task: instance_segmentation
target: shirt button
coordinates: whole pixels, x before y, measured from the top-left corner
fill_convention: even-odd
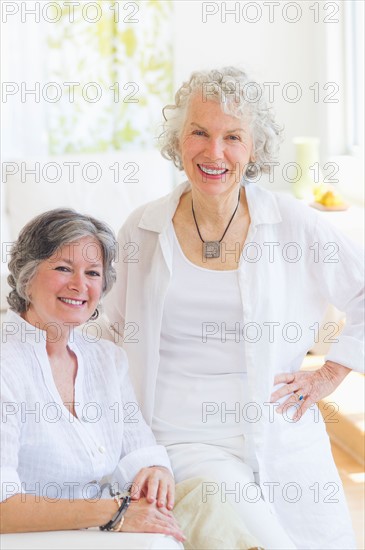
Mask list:
[[[102,454],[106,453],[105,452],[105,447],[101,445],[98,447],[99,452]]]

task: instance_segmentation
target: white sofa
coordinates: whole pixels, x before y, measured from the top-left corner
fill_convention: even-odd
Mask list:
[[[2,252],[1,271],[2,275],[1,310],[7,309],[6,296],[9,290],[6,281],[9,244],[16,239],[20,229],[34,216],[47,210],[58,207],[71,207],[83,213],[92,215],[105,221],[117,232],[130,212],[142,204],[166,194],[172,189],[175,171],[173,165],[162,157],[157,150],[148,150],[141,152],[120,152],[92,155],[69,155],[53,157],[32,158],[7,160],[2,166]],[[37,170],[37,175],[29,173],[29,170]],[[92,179],[99,180],[94,182],[87,181]]]
[[[102,532],[97,529],[87,529],[89,530],[71,531],[62,531],[52,532],[8,534],[0,536],[0,548],[3,550],[63,550],[67,549],[72,550],[140,550],[144,549],[169,550],[183,549],[183,545],[171,537],[163,535],[155,534],[115,533]]]

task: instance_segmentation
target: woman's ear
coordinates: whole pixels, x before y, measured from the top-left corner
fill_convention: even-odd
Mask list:
[[[179,139],[176,135],[175,140],[174,147],[175,151],[175,155],[178,159],[178,164],[175,160],[175,165],[176,165],[178,169],[183,170],[182,158],[181,151],[181,136]]]
[[[177,137],[176,136],[175,146],[175,150],[181,159],[181,140]]]
[[[31,287],[32,289],[32,279],[28,281],[25,287],[24,292],[27,305],[27,310],[32,300]]]

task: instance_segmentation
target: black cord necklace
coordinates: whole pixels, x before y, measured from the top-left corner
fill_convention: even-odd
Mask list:
[[[204,241],[201,235],[197,222],[194,210],[193,203],[192,199],[192,212],[197,231],[200,238],[203,244],[203,256],[208,259],[213,258],[219,258],[221,253],[221,248],[220,244],[225,236],[238,209],[239,204],[240,200],[240,191],[239,189],[238,199],[236,207],[223,234],[219,241]]]

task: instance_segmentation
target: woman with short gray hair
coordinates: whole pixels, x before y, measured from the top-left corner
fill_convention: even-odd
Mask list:
[[[262,94],[262,88],[243,71],[229,66],[220,70],[195,72],[177,91],[174,104],[164,108],[164,128],[160,138],[162,154],[186,174],[187,180],[165,197],[136,209],[124,224],[119,235],[120,251],[132,242],[136,251],[130,263],[127,253],[117,267],[117,283],[107,301],[107,312],[113,328],[128,355],[132,379],[147,422],[152,428],[158,442],[166,446],[177,481],[203,473],[211,479],[211,489],[234,506],[258,540],[267,549],[339,550],[356,548],[341,482],[331,455],[330,444],[316,403],[334,391],[350,371],[362,369],[363,305],[362,256],[348,240],[325,223],[312,209],[289,197],[272,193],[254,183],[275,159],[282,132]],[[319,326],[329,302],[348,314],[344,330],[317,372],[303,372],[299,369],[307,352],[313,347]],[[122,328],[132,321],[138,328],[138,338],[130,339]],[[336,488],[336,501],[326,498],[324,491],[330,487]],[[319,502],[313,492],[317,486],[322,495]]]
[[[10,309],[3,325],[3,347],[1,377],[1,400],[6,406],[2,427],[1,464],[1,492],[2,532],[40,531],[86,528],[99,525],[102,530],[166,533],[184,541],[183,534],[171,512],[173,502],[174,482],[166,452],[162,446],[157,446],[151,431],[142,418],[127,373],[127,363],[124,352],[112,343],[89,336],[88,332],[74,332],[74,328],[97,317],[99,301],[110,289],[115,279],[114,261],[117,253],[117,245],[112,230],[104,223],[69,209],[56,209],[37,216],[24,227],[11,251],[9,283],[12,289],[8,299]],[[113,498],[100,498],[101,487],[111,479],[121,489],[128,489],[134,483],[135,490],[113,493]],[[124,423],[125,406],[133,421]]]
[[[102,293],[106,294],[111,288],[115,281],[115,270],[113,265],[117,252],[117,245],[113,232],[106,224],[89,216],[82,215],[70,209],[56,209],[39,215],[23,228],[18,239],[13,245],[9,265],[10,274],[8,278],[8,283],[12,289],[8,297],[8,302],[11,309],[19,314],[25,314],[30,304],[27,288],[29,283],[37,271],[39,264],[45,259],[49,258],[64,245],[87,236],[95,236],[101,248],[104,265],[103,276]],[[91,318],[97,318],[98,314],[97,308]],[[84,254],[88,253],[86,248]]]

